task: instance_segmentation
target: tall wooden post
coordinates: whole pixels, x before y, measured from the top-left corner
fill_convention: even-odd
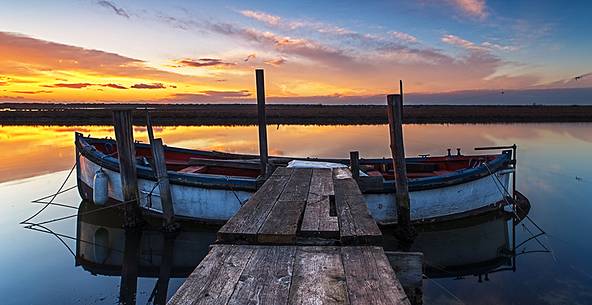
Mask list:
[[[155,140],[153,131],[150,113],[147,113],[146,122],[147,120],[147,128],[153,159],[153,169],[155,173],[155,177],[159,186],[159,192],[164,221],[164,226],[166,231],[174,231],[178,227],[175,221],[171,189],[167,171],[163,140],[157,137]]]
[[[138,184],[137,179],[135,146],[133,137],[132,120],[132,110],[127,109],[113,111],[113,118],[118,155],[123,199],[125,203],[125,220],[124,225],[133,227],[138,224],[140,218],[139,201]]]
[[[162,139],[158,138],[151,143],[155,169],[156,173],[156,178],[158,179],[160,199],[163,213],[165,227],[169,231],[175,230],[176,226],[174,212],[171,190],[166,165],[164,149]]]
[[[265,102],[264,74],[264,69],[256,69],[256,79],[257,101],[258,130],[259,132],[259,148],[261,168],[261,174],[265,179],[267,176],[268,152],[266,123]]]
[[[400,230],[401,236],[404,239],[412,240],[414,236],[414,231],[411,225],[410,210],[410,203],[407,176],[402,125],[402,112],[403,108],[402,99],[400,94],[396,94],[387,96],[390,144],[393,161],[396,185],[396,202],[398,221],[398,226]]]
[[[352,177],[355,181],[359,183],[359,177],[360,179],[359,171],[360,173],[359,158],[359,152],[357,151],[354,151],[350,152],[350,165],[352,173]]]

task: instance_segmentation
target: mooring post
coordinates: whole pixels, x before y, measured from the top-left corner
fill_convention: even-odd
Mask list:
[[[172,199],[172,194],[167,171],[163,140],[157,137],[155,140],[153,131],[150,113],[147,113],[146,121],[147,123],[147,128],[153,159],[153,169],[158,183],[160,200],[163,213],[165,231],[174,231],[177,227],[174,217],[174,211]]]
[[[350,154],[350,165],[352,173],[352,177],[358,184],[359,182],[359,177],[360,179],[359,171],[360,173],[359,158],[359,152],[357,151],[351,151]]]
[[[261,175],[263,178],[267,178],[268,149],[267,138],[265,104],[264,69],[256,69],[256,80],[257,102],[258,131],[259,133],[259,148],[261,168]]]
[[[396,193],[395,193],[399,232],[402,238],[408,240],[412,240],[415,234],[411,225],[410,210],[410,201],[409,197],[407,176],[402,125],[402,113],[403,107],[401,94],[387,95],[387,104],[391,153],[392,153],[394,171],[395,175]]]
[[[174,212],[171,189],[166,166],[164,147],[162,139],[158,138],[151,143],[154,160],[154,164],[156,172],[156,176],[159,186],[159,191],[164,220],[164,224],[167,231],[174,231],[177,226],[175,220]]]
[[[140,219],[138,183],[137,181],[135,145],[133,137],[132,120],[132,109],[113,110],[113,117],[119,164],[122,192],[123,196],[125,220],[124,222],[125,226],[132,227],[137,225]]]
[[[153,130],[151,117],[151,113],[148,111],[146,114],[146,123],[149,142],[152,143],[154,139],[154,134]]]

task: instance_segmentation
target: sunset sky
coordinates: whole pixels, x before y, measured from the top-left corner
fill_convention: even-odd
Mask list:
[[[592,27],[590,2],[453,0],[431,1],[262,1],[93,1],[12,1],[0,0],[0,101],[106,102],[117,101],[144,102],[252,102],[254,94],[254,68],[265,68],[268,94],[275,101],[335,102],[368,101],[398,89],[398,79],[404,80],[406,92],[420,94],[444,93],[448,96],[464,96],[459,91],[499,93],[504,92],[531,92],[542,89],[559,89],[577,92],[592,92]]]

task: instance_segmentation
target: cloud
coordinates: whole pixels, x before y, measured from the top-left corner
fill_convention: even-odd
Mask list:
[[[161,100],[165,102],[188,103],[208,103],[229,102],[236,103],[245,102],[251,95],[248,90],[207,90],[196,93],[176,93],[169,97]]]
[[[269,14],[263,12],[248,10],[244,10],[239,12],[244,16],[266,23],[266,24],[274,26],[279,25],[281,19],[280,17]]]
[[[0,74],[9,75],[17,75],[21,78],[26,77],[40,77],[45,78],[52,75],[56,78],[63,78],[63,74],[58,71],[74,72],[95,77],[123,77],[160,80],[175,82],[182,81],[196,81],[199,76],[189,76],[156,69],[148,66],[141,60],[127,57],[112,53],[73,46],[42,40],[14,33],[0,32]]]
[[[266,64],[274,66],[279,66],[286,63],[287,62],[286,59],[282,58],[276,58],[278,59],[273,59],[265,61],[263,62]]]
[[[442,42],[460,47],[471,50],[484,50],[486,49],[470,41],[461,38],[455,35],[447,34],[440,38]]]
[[[111,83],[107,84],[103,84],[100,86],[108,87],[116,89],[127,89],[129,88],[116,84]]]
[[[440,38],[442,42],[460,47],[466,49],[470,50],[487,51],[515,51],[519,48],[514,46],[508,45],[503,45],[486,41],[480,44],[477,44],[473,42],[466,40],[455,35],[447,34]]]
[[[394,31],[390,33],[392,36],[399,40],[408,42],[413,43],[417,42],[417,38],[414,36],[407,33],[395,31]]]
[[[120,85],[111,83],[105,84],[80,83],[55,83],[57,84],[49,85],[44,85],[41,87],[54,88],[62,88],[79,89],[93,86],[97,86],[108,87],[116,89],[129,89],[125,87]]]
[[[225,91],[210,90],[205,90],[207,91],[202,91],[200,92],[208,96],[221,97],[225,98],[232,97],[247,97],[251,95],[248,90]]]
[[[7,86],[8,84],[8,82],[0,81],[0,86]]]
[[[206,58],[194,59],[187,58],[185,59],[178,60],[175,62],[181,66],[190,67],[204,67],[225,66],[233,66],[236,64],[222,61],[221,59],[210,58]]]
[[[152,84],[138,83],[140,84],[135,84],[131,86],[131,88],[138,89],[162,89],[167,88],[161,83],[150,83]]]
[[[12,91],[10,92],[21,94],[33,94],[48,93],[52,93],[52,91],[42,90],[37,90],[35,91]]]
[[[130,17],[128,13],[123,9],[117,6],[112,2],[111,1],[101,0],[102,1],[97,1],[96,3],[101,6],[112,10],[114,13],[118,15],[129,19]]]
[[[43,87],[56,88],[68,88],[77,89],[93,86],[93,84],[89,83],[56,83],[58,84],[48,85],[43,85]]]
[[[249,54],[244,60],[244,62],[248,62],[248,61],[256,58],[256,54],[252,53],[254,54]]]
[[[482,19],[487,16],[487,10],[485,0],[451,0],[453,5],[454,5],[463,12],[468,15],[472,17],[476,17]]]

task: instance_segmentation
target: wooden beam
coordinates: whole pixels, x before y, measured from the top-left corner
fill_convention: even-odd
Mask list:
[[[359,182],[360,178],[359,172],[360,172],[359,156],[359,152],[357,151],[351,151],[350,154],[350,165],[352,174],[352,178],[357,182]]]
[[[398,221],[398,225],[401,230],[402,236],[406,239],[412,239],[412,235],[413,230],[411,226],[410,211],[410,204],[405,156],[404,143],[402,125],[402,112],[403,108],[402,99],[402,95],[397,94],[387,96],[388,111],[387,112],[389,124],[390,145],[393,162],[395,177],[396,193],[395,193]]]
[[[127,109],[113,111],[113,118],[118,155],[123,197],[123,202],[125,202],[125,220],[124,222],[126,226],[135,226],[138,222],[140,218],[138,182],[137,181],[135,145],[133,137],[132,120],[132,111]]]
[[[163,214],[165,228],[169,231],[175,230],[178,227],[175,223],[175,217],[171,189],[168,175],[166,165],[164,149],[162,139],[158,138],[157,139],[153,139],[151,145],[154,163],[155,172],[158,184],[161,206]]]
[[[268,149],[267,138],[265,104],[264,69],[256,69],[256,80],[257,102],[257,117],[258,121],[259,143],[259,147],[261,170],[261,176],[267,178]]]

